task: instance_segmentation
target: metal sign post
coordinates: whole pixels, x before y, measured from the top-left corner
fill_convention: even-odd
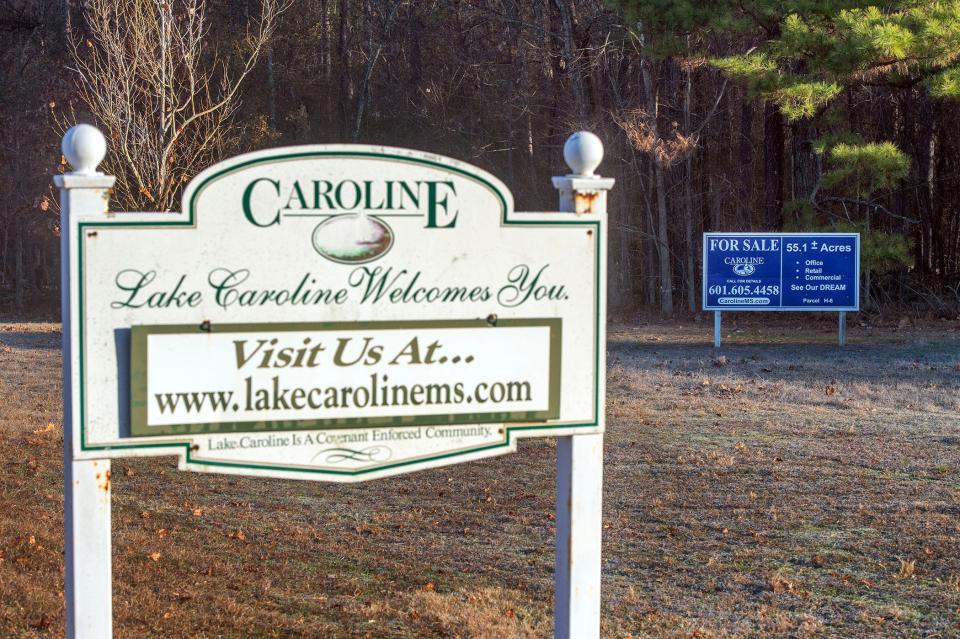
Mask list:
[[[714,311],[714,348],[720,348],[721,344],[721,311]]]

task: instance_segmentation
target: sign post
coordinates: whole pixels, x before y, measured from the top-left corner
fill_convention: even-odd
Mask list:
[[[108,457],[75,460],[73,453],[75,425],[73,388],[75,377],[72,348],[75,338],[71,313],[72,285],[71,272],[75,257],[72,249],[76,244],[76,221],[90,215],[104,215],[108,209],[109,191],[116,179],[95,171],[107,152],[103,135],[91,125],[79,125],[69,129],[62,142],[62,152],[75,171],[53,177],[60,191],[61,294],[63,387],[65,573],[66,637],[93,638],[111,637],[112,633],[111,493],[110,475],[111,463]]]
[[[75,171],[54,178],[61,191],[67,636],[99,639],[111,636],[110,462],[118,457],[177,455],[180,470],[354,483],[514,452],[519,438],[558,437],[557,488],[556,637],[598,638],[600,622],[600,565],[606,321],[606,194],[614,182],[594,175],[604,150],[596,136],[582,132],[571,137],[563,152],[574,174],[553,179],[562,203],[559,212],[514,212],[511,192],[496,177],[457,160],[406,149],[352,145],[327,145],[271,149],[231,158],[198,174],[185,189],[182,212],[110,213],[107,194],[115,179],[95,171],[107,149],[101,133],[81,124],[66,134],[62,150]]]
[[[714,311],[714,346],[719,348],[721,343],[721,311],[831,311],[839,313],[838,341],[842,347],[845,342],[845,312],[859,310],[860,239],[859,233],[715,233],[703,234],[703,310]]]
[[[600,627],[603,432],[592,434],[560,437],[557,442],[555,600],[555,638],[560,639],[599,638]],[[603,158],[603,145],[594,134],[580,132],[573,135],[565,144],[564,157],[573,174],[552,179],[560,194],[560,210],[586,216],[594,216],[605,222],[607,193],[613,186],[614,180],[597,176],[593,173]],[[606,309],[606,299],[601,298],[599,308]],[[605,326],[605,310],[601,310],[604,319],[601,323]],[[605,242],[601,250],[605,253]]]

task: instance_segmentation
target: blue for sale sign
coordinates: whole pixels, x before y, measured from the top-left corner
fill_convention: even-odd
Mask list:
[[[703,237],[703,310],[770,311],[859,311],[860,238],[858,233],[705,233]]]

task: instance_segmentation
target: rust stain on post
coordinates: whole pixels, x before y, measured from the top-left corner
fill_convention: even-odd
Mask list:
[[[97,480],[97,484],[98,489],[106,493],[110,493],[111,483],[111,471],[112,470],[108,469],[102,474],[98,472],[95,476]],[[103,480],[101,483],[101,477]]]
[[[595,213],[594,207],[599,204],[601,196],[601,192],[597,191],[574,191],[575,212],[579,214]]]

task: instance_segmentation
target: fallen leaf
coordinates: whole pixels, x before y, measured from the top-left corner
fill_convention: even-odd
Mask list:
[[[33,430],[33,434],[40,434],[52,432],[55,428],[55,425],[53,423],[49,423],[44,427]]]
[[[770,580],[768,584],[771,590],[776,593],[794,592],[795,588],[795,584],[781,575],[774,575]]]

